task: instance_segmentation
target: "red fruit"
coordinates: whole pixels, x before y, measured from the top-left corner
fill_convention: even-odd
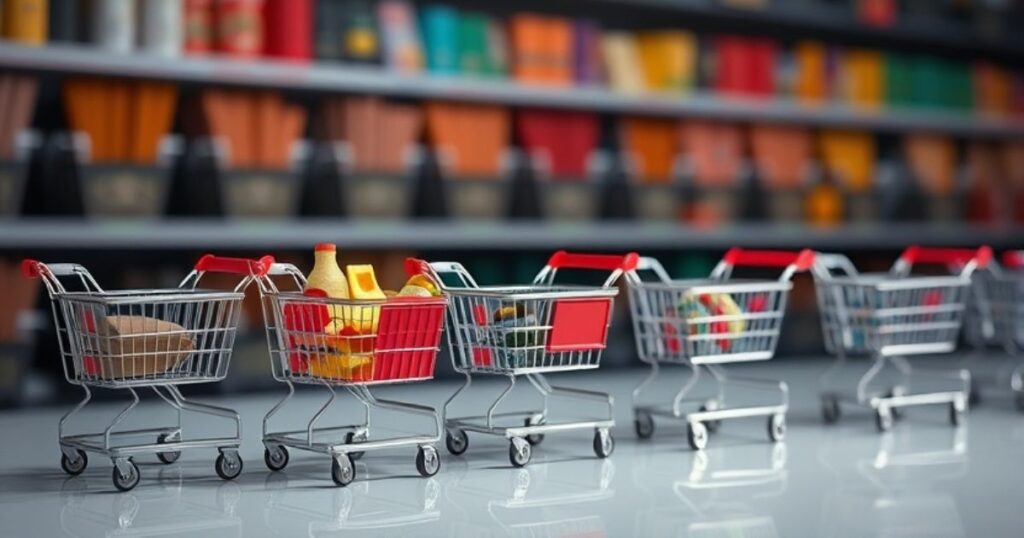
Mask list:
[[[763,294],[759,294],[752,297],[751,298],[747,306],[748,312],[762,312],[766,310],[767,306],[767,296]]]

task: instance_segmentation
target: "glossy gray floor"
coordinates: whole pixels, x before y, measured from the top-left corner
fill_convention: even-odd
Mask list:
[[[358,480],[345,489],[332,486],[327,457],[294,451],[286,471],[270,474],[263,465],[259,420],[277,395],[212,398],[208,400],[239,407],[245,419],[244,472],[235,482],[223,482],[213,474],[213,451],[187,452],[177,464],[163,466],[153,457],[139,457],[143,482],[130,494],[113,492],[110,462],[94,455],[84,475],[68,479],[57,466],[56,425],[61,409],[0,413],[3,448],[0,476],[0,536],[149,536],[153,535],[274,536],[480,536],[503,535],[542,536],[1024,536],[1024,468],[1024,415],[1014,411],[1010,400],[993,395],[971,410],[966,426],[952,428],[945,408],[927,407],[908,410],[890,434],[878,434],[867,411],[847,408],[840,424],[825,427],[819,417],[815,384],[825,362],[769,363],[738,368],[745,374],[785,378],[794,394],[785,442],[769,444],[764,419],[742,419],[724,424],[703,454],[689,450],[680,424],[659,423],[654,439],[640,442],[634,436],[628,394],[643,370],[594,372],[551,377],[555,381],[581,387],[612,389],[618,404],[615,453],[607,461],[593,457],[590,431],[549,435],[525,469],[510,469],[505,440],[471,434],[469,451],[461,458],[444,454],[441,473],[427,480],[415,472],[412,449],[367,454],[357,465]],[[389,397],[439,405],[454,387],[452,382],[434,382],[379,390]],[[284,413],[283,421],[298,425],[321,400],[319,391],[308,388]],[[479,413],[500,386],[484,383],[457,405],[459,411]],[[98,404],[85,410],[86,421],[95,424],[118,410],[113,404]],[[667,401],[683,370],[668,370],[656,393]],[[151,423],[170,414],[152,401],[135,418]],[[382,431],[417,426],[410,419],[381,417]],[[528,387],[519,387],[512,404],[535,401]],[[341,399],[336,415],[354,416],[351,400]]]

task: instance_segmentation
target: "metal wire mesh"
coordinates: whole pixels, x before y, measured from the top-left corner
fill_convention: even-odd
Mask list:
[[[884,355],[906,355],[950,352],[954,350],[964,317],[969,281],[958,277],[895,277],[885,274],[861,274],[855,277],[824,277],[816,274],[815,279],[826,347],[832,354],[841,351],[858,354],[875,352]]]
[[[312,384],[357,384],[388,383],[429,379],[433,377],[443,324],[446,302],[444,298],[393,298],[386,301],[359,301],[309,297],[297,292],[280,292],[264,291],[262,296],[273,374],[276,380]]]
[[[995,344],[1002,345],[1015,342],[1019,346],[1024,347],[1024,271],[1004,269],[995,271],[980,271],[973,274],[969,299],[967,303],[967,316],[964,322],[964,330],[967,341],[975,345]],[[986,323],[990,323],[989,330],[985,328]]]
[[[526,286],[510,288],[447,289],[451,303],[449,311],[452,329],[449,333],[449,340],[457,370],[484,373],[519,375],[527,373],[598,368],[606,342],[614,296],[618,290],[572,287]]]
[[[67,381],[112,387],[169,383],[181,384],[223,380],[227,373],[240,315],[243,294],[187,290],[133,290],[98,294],[90,293],[63,293],[56,296],[55,317]]]
[[[629,290],[634,332],[641,361],[670,363],[695,362],[724,362],[771,359],[777,345],[788,293],[792,286],[789,282],[765,281],[731,281],[727,283],[704,279],[652,283],[631,281]]]

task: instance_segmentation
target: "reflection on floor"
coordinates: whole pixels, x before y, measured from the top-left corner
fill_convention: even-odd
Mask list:
[[[767,443],[761,419],[727,421],[704,453],[688,449],[683,424],[664,423],[653,440],[636,440],[627,403],[629,390],[644,372],[605,372],[567,376],[565,384],[613,391],[618,402],[615,453],[607,461],[593,457],[589,431],[548,435],[525,469],[509,467],[506,442],[490,436],[472,436],[473,450],[458,458],[443,452],[442,472],[426,480],[412,467],[411,449],[369,454],[357,462],[359,479],[345,489],[332,485],[327,457],[296,452],[286,471],[271,474],[262,464],[262,445],[248,436],[240,451],[247,465],[238,480],[224,483],[214,475],[210,452],[187,453],[173,466],[139,457],[143,481],[137,489],[125,494],[112,493],[110,462],[96,457],[82,476],[67,478],[57,466],[56,425],[60,408],[0,414],[0,430],[5,432],[4,466],[0,471],[0,516],[6,536],[148,536],[153,535],[274,536],[728,536],[732,537],[1003,536],[1019,535],[1024,478],[1019,456],[1024,442],[1024,417],[996,395],[971,411],[966,425],[950,427],[944,408],[907,409],[892,431],[879,435],[868,410],[851,409],[838,425],[822,426],[814,387],[824,363],[750,366],[745,373],[785,378],[794,393],[785,442]],[[258,432],[262,413],[274,402],[276,394],[210,400],[239,406],[243,414],[245,434]],[[381,390],[382,395],[438,405],[454,387],[441,382]],[[144,405],[138,420],[154,421],[165,411]],[[117,406],[102,404],[90,410],[101,421]],[[299,396],[295,405],[316,407],[320,396]],[[385,416],[377,424],[401,430],[401,421]],[[342,402],[339,414],[359,412]]]

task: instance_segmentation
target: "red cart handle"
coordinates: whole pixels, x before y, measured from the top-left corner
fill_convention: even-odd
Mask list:
[[[963,265],[974,260],[978,269],[987,267],[993,256],[991,248],[985,245],[977,249],[933,248],[914,246],[907,247],[901,255],[899,260],[911,266],[917,264],[933,264],[950,266],[955,265]]]
[[[739,248],[731,248],[723,257],[723,262],[734,267],[740,266],[751,267],[771,267],[784,268],[793,266],[797,272],[807,271],[813,266],[815,258],[815,252],[809,249],[804,249],[798,252],[788,251],[760,250],[747,250]]]
[[[22,274],[25,278],[32,279],[42,277],[40,267],[42,263],[36,260],[30,259],[24,259],[21,264],[21,270]]]
[[[1004,267],[1013,269],[1018,269],[1024,266],[1024,251],[1006,251],[1002,258]]]
[[[619,270],[626,272],[635,270],[639,261],[639,255],[635,252],[630,252],[623,255],[592,254],[584,253],[571,253],[561,250],[554,253],[546,264],[553,269],[561,269],[565,268],[576,269],[586,269],[612,271]]]
[[[197,261],[194,267],[195,271],[224,273],[262,277],[267,275],[275,261],[273,257],[268,255],[262,257],[257,260],[244,258],[225,257],[221,257],[210,254],[206,254]]]

